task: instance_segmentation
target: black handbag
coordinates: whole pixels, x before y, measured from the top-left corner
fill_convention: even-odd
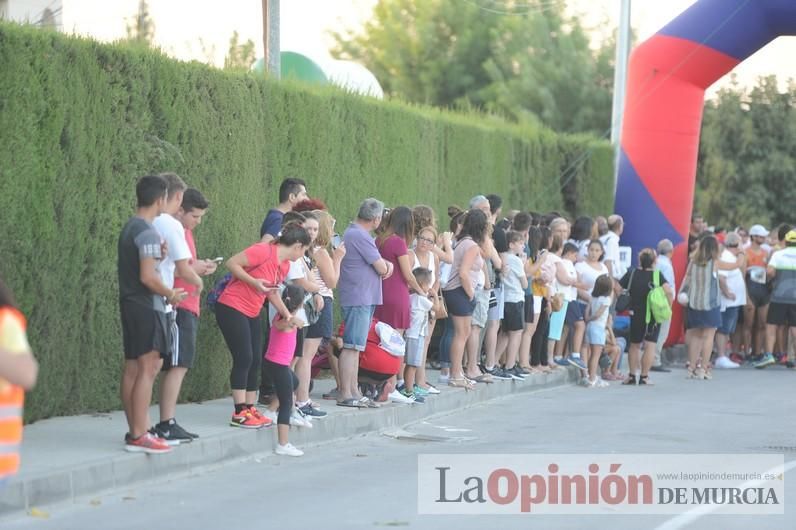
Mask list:
[[[631,302],[630,291],[630,287],[632,286],[633,278],[634,273],[636,269],[632,269],[630,277],[628,284],[628,288],[624,289],[621,294],[617,298],[615,308],[616,313],[621,313],[627,311],[630,307]]]

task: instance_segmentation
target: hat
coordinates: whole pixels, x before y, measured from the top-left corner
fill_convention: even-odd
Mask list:
[[[791,230],[786,234],[784,239],[786,243],[796,243],[796,230]]]
[[[769,233],[762,225],[756,224],[751,227],[749,231],[749,236],[753,236],[768,237]]]

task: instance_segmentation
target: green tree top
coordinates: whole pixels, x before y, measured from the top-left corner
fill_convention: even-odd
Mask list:
[[[600,43],[596,50],[591,50],[589,36],[578,18],[566,14],[564,0],[528,0],[520,4],[511,1],[465,0],[380,0],[375,6],[373,16],[358,33],[332,34],[336,41],[335,56],[361,62],[375,74],[387,94],[413,102],[445,107],[473,107],[500,114],[519,122],[540,122],[558,131],[602,133],[610,127],[614,42],[610,39]]]

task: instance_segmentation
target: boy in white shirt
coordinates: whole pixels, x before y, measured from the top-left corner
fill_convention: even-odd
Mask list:
[[[428,333],[429,325],[429,313],[434,305],[428,296],[413,292],[410,296],[410,326],[405,333],[406,346],[405,353],[404,387],[398,390],[405,396],[413,399],[418,403],[424,403],[425,398],[415,392],[415,378],[417,369],[423,361],[423,353],[425,342],[425,338]],[[418,284],[423,290],[428,291],[432,286],[432,273],[428,268],[418,267],[412,271]]]
[[[524,380],[524,373],[516,363],[523,331],[525,325],[524,318],[524,310],[525,290],[529,284],[525,271],[525,265],[527,258],[524,252],[525,242],[525,234],[513,231],[507,234],[507,239],[509,251],[503,254],[504,262],[503,274],[504,296],[504,316],[502,324],[502,330],[506,336],[507,343],[505,372],[516,380]],[[498,351],[502,350],[499,345]]]

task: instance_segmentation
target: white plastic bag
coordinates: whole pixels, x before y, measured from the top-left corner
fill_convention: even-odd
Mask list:
[[[405,354],[405,342],[402,336],[393,328],[387,324],[379,321],[374,328],[381,341],[379,345],[380,347],[392,355],[398,357],[403,357]]]

